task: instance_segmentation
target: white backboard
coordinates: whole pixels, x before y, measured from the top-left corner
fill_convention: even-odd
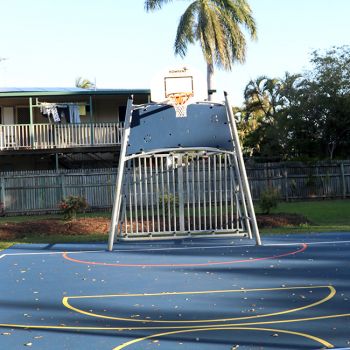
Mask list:
[[[174,94],[183,93],[190,95],[189,103],[199,102],[203,101],[207,98],[206,85],[201,74],[192,69],[184,67],[183,68],[171,69],[161,72],[153,79],[151,86],[151,101],[162,103],[168,101],[170,96]]]

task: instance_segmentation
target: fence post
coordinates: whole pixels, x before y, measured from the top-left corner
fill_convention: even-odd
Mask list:
[[[1,191],[1,199],[0,199],[2,204],[0,210],[3,212],[0,214],[4,214],[6,209],[6,204],[5,185],[5,178],[3,177],[2,176],[0,181]]]
[[[65,198],[66,196],[66,191],[65,180],[65,176],[62,172],[60,175],[61,180],[61,184],[62,198]]]
[[[345,176],[344,165],[342,161],[340,164],[341,175],[342,183],[342,196],[344,200],[346,197],[346,183]]]
[[[284,176],[285,192],[285,199],[287,203],[289,201],[288,188],[288,169],[286,165],[284,168]]]

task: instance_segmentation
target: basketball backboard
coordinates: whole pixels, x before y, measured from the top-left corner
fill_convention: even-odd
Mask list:
[[[151,98],[152,102],[165,103],[172,103],[171,100],[178,96],[184,97],[186,99],[185,104],[204,101],[207,97],[205,82],[201,74],[194,70],[186,67],[171,69],[163,71],[156,75],[151,84]]]

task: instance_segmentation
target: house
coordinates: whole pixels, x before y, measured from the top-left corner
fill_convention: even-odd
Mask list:
[[[133,95],[136,104],[148,103],[150,96],[150,89],[98,89],[90,90],[78,88],[0,88],[0,171],[41,170],[49,169],[110,167],[116,165],[119,150],[127,100],[129,96]]]

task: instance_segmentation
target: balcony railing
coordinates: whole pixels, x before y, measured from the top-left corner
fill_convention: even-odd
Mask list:
[[[40,149],[61,148],[92,147],[96,147],[114,145],[120,144],[123,130],[123,123],[95,123],[93,124],[34,124],[0,125],[0,150]]]

